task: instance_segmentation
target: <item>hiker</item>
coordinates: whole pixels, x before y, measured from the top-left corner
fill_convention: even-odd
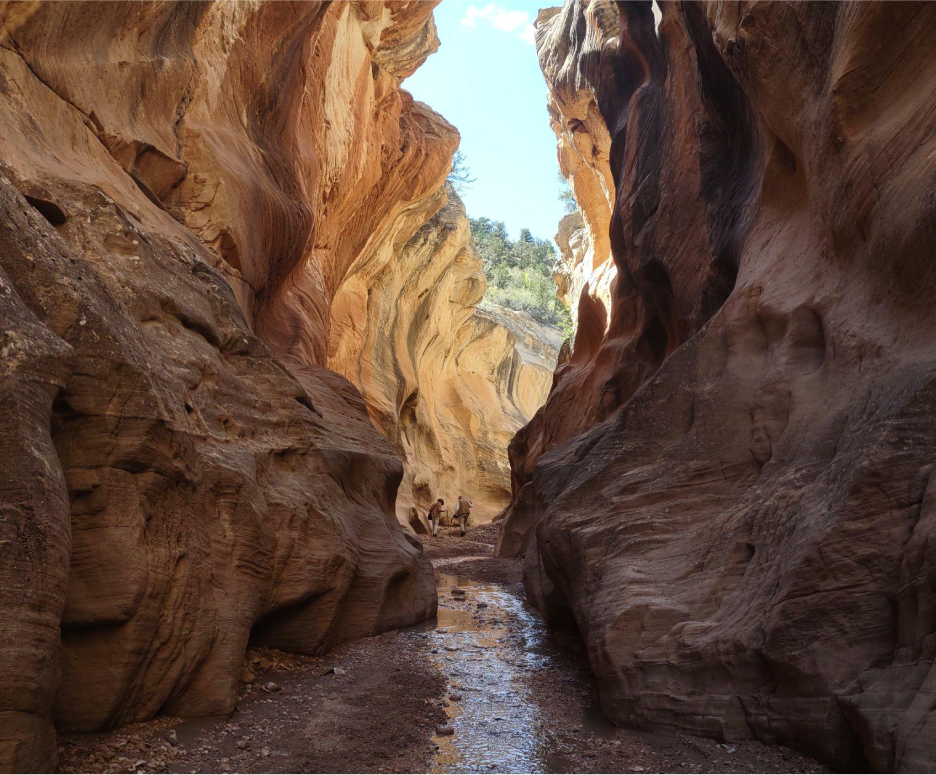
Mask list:
[[[455,515],[458,519],[460,526],[460,534],[463,538],[466,534],[467,523],[473,503],[462,495],[459,495]]]
[[[441,518],[442,508],[444,505],[444,500],[440,498],[433,504],[428,513],[428,518],[430,523],[432,536],[436,536]]]

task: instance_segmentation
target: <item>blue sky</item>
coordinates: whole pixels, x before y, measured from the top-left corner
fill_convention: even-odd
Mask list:
[[[547,0],[503,0],[499,2],[444,0],[434,11],[441,46],[416,73],[404,82],[403,87],[449,120],[461,132],[461,146],[475,181],[463,196],[469,216],[504,221],[514,239],[525,226],[536,236],[551,240],[565,211],[559,199],[558,164],[556,160],[555,138],[549,126],[546,105],[546,87],[536,59],[532,24],[540,7],[561,3]]]

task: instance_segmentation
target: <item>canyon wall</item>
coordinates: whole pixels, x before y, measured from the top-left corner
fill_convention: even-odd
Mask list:
[[[381,251],[366,256],[352,267],[334,298],[328,365],[360,387],[372,420],[404,461],[404,474],[397,500],[398,519],[419,531],[426,529],[424,516],[435,499],[442,497],[450,509],[462,492],[474,501],[472,521],[490,521],[510,500],[510,475],[506,449],[514,433],[530,420],[549,392],[559,344],[559,333],[515,312],[497,307],[478,308],[485,290],[481,259],[471,240],[469,222],[462,202],[448,184],[426,202],[428,211],[417,218],[425,221],[407,242],[385,241]],[[417,518],[411,524],[410,509],[416,506]]]
[[[351,270],[391,239],[407,242],[436,202],[459,137],[453,128],[398,87],[437,45],[430,3],[24,3],[0,4],[0,301],[4,323],[0,338],[0,511],[0,771],[54,768],[54,723],[69,729],[95,730],[165,712],[186,716],[230,712],[247,641],[316,654],[342,640],[420,621],[436,610],[431,568],[397,524],[393,502],[404,471],[394,449],[371,425],[359,390],[326,367],[333,298]]]
[[[498,554],[513,557],[525,551],[532,517],[528,504],[532,473],[540,456],[557,444],[561,444],[595,423],[594,412],[581,405],[580,396],[591,391],[595,380],[593,355],[609,325],[612,295],[618,272],[612,257],[609,229],[616,194],[610,165],[611,136],[598,105],[596,90],[600,77],[602,48],[614,45],[621,28],[619,14],[612,1],[585,4],[577,14],[556,7],[540,10],[536,24],[537,55],[548,89],[547,107],[551,128],[556,136],[558,164],[575,197],[577,209],[560,220],[555,240],[560,252],[553,273],[560,299],[569,307],[575,327],[572,351],[565,351],[555,374],[549,409],[544,408],[514,437],[509,446],[512,498],[504,512],[505,523],[498,542]]]
[[[611,138],[609,157],[616,190],[609,232],[616,273],[607,330],[580,314],[572,361],[559,368],[549,402],[510,447],[515,491],[501,551],[524,551],[527,594],[552,622],[575,624],[586,642],[606,714],[618,723],[704,734],[726,740],[758,739],[790,745],[844,770],[929,771],[936,760],[936,713],[933,709],[936,579],[936,509],[932,480],[936,438],[936,322],[932,314],[936,275],[931,259],[936,239],[936,61],[931,54],[936,5],[912,3],[663,3],[658,27],[649,4],[572,0],[537,26],[538,53],[569,83],[589,85]],[[619,32],[608,39],[606,16],[617,9]]]
[[[538,32],[537,54],[548,89],[547,108],[551,127],[557,139],[557,157],[561,174],[568,182],[579,209],[560,221],[556,240],[560,253],[554,273],[559,297],[569,309],[576,322],[581,309],[586,318],[594,317],[606,328],[610,309],[610,287],[617,270],[611,258],[609,228],[615,193],[609,158],[611,137],[597,103],[593,85],[599,79],[587,61],[605,44],[616,39],[620,29],[619,14],[612,3],[595,3],[587,6],[588,24],[580,27],[580,18],[561,13],[559,7],[540,10],[536,24]],[[569,56],[570,46],[583,46],[580,56]]]

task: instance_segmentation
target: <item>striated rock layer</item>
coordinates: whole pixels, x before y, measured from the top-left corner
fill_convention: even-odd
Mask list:
[[[449,185],[422,203],[434,212],[402,247],[397,239],[386,239],[381,250],[354,265],[335,296],[329,349],[329,367],[347,376],[363,392],[372,420],[403,459],[405,472],[397,500],[397,517],[418,530],[430,505],[440,496],[451,507],[461,492],[474,501],[473,520],[491,520],[510,499],[510,474],[506,450],[512,435],[530,419],[548,395],[559,344],[559,332],[499,306],[477,308],[485,289],[481,260],[471,240],[469,223],[461,200]],[[412,209],[412,219],[426,218],[425,211]],[[410,508],[417,507],[417,520],[411,521]],[[412,225],[402,233],[412,235]]]
[[[502,539],[526,553],[526,590],[550,620],[576,623],[601,683],[603,709],[614,721],[660,729],[681,729],[734,741],[751,737],[788,744],[843,769],[930,771],[936,762],[934,703],[936,516],[932,477],[936,438],[936,323],[933,316],[936,159],[936,62],[931,53],[936,5],[908,3],[664,3],[658,30],[649,4],[620,4],[620,35],[598,47],[597,5],[574,0],[548,22],[574,30],[562,68],[590,83],[611,138],[610,162],[617,189],[609,236],[618,273],[607,332],[580,319],[571,368],[560,367],[549,403],[511,447],[515,486],[524,481]],[[565,429],[541,458],[543,433],[554,423]],[[540,28],[537,42],[554,46]]]
[[[430,3],[12,3],[0,6],[0,354],[0,636],[0,770],[48,770],[54,766],[54,725],[91,731],[165,712],[189,716],[230,712],[248,638],[281,649],[318,653],[339,641],[419,621],[436,610],[431,569],[394,519],[394,499],[403,471],[393,449],[371,426],[359,391],[325,366],[333,298],[353,265],[375,252],[407,213],[438,193],[458,139],[453,128],[398,87],[436,46]]]

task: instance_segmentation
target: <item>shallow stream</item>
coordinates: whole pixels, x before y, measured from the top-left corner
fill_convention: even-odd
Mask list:
[[[551,752],[546,733],[547,716],[530,686],[529,677],[537,671],[552,670],[556,648],[550,643],[543,621],[509,590],[497,584],[483,583],[446,572],[444,561],[435,571],[439,597],[439,616],[431,626],[428,656],[447,677],[449,694],[445,710],[454,733],[434,736],[438,749],[430,771],[464,773],[487,772],[557,772],[574,770],[574,764]],[[597,712],[581,722],[597,731],[612,730]]]

